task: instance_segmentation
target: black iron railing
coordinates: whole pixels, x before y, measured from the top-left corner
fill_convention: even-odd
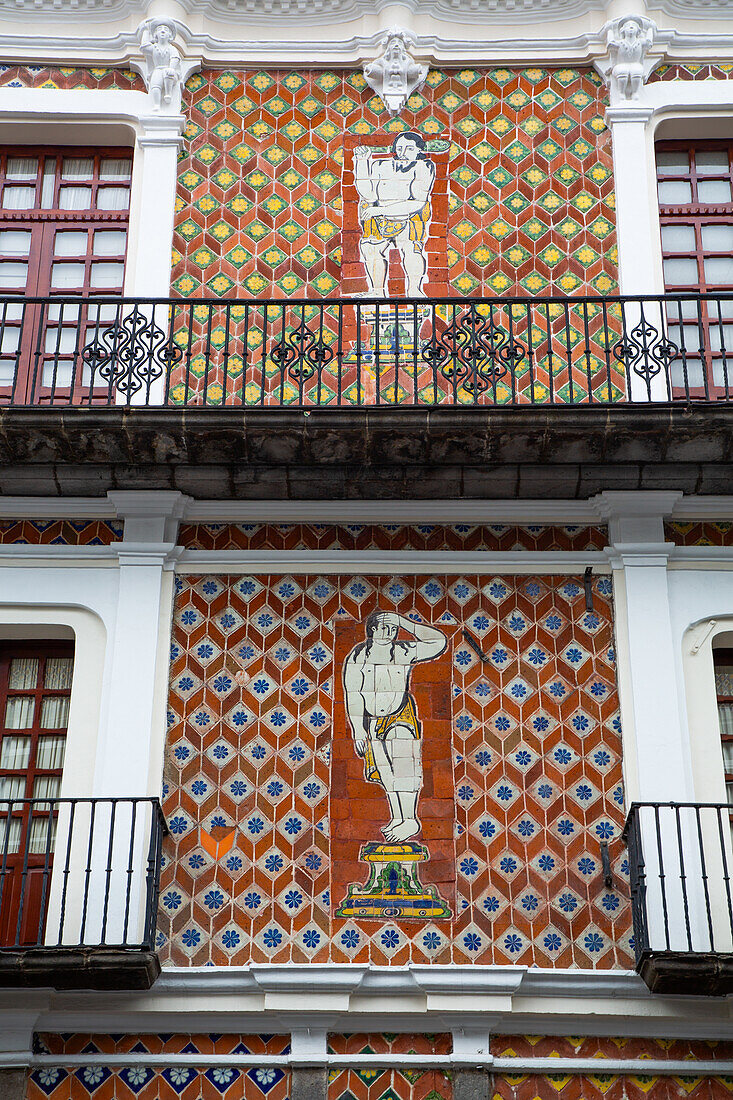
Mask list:
[[[0,950],[42,947],[110,947],[152,950],[154,944],[163,836],[167,831],[159,800],[147,798],[0,799]]]
[[[649,953],[715,953],[730,954],[733,950],[733,850],[731,838],[731,807],[726,804],[710,803],[633,803],[629,811],[624,834],[627,840],[635,949],[638,966]]]
[[[126,300],[111,298],[0,299],[0,406],[286,406],[597,405],[683,401],[730,401],[733,397],[733,295],[674,295],[638,298],[435,299],[405,300]]]

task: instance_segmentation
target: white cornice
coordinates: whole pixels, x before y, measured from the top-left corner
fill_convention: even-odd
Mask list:
[[[280,1033],[308,1028],[321,1030],[473,1030],[497,1034],[604,1035],[733,1039],[733,1027],[726,999],[652,996],[635,972],[558,970],[507,966],[432,966],[380,967],[341,964],[166,969],[149,992],[72,993],[45,991],[0,991],[0,1066],[9,1064],[2,1053],[2,1030],[19,1012],[35,1014],[35,1031],[173,1031],[264,1030]],[[592,1060],[596,1072],[610,1072],[617,1062]],[[552,1059],[552,1071],[566,1068],[564,1060]],[[510,1060],[506,1068],[525,1066],[525,1060]],[[545,1071],[545,1062],[531,1060],[538,1073]],[[576,1073],[586,1064],[572,1061]],[[504,1068],[504,1058],[494,1062]]]
[[[264,63],[351,67],[372,56],[393,17],[394,5],[386,0],[323,0],[318,4],[305,0],[232,0],[234,8],[220,0],[195,6],[196,23],[216,27],[216,32],[192,29],[177,21],[186,56],[216,66],[256,67]],[[415,33],[415,56],[432,64],[553,63],[589,63],[606,54],[604,3],[585,0],[558,0],[550,6],[543,0],[526,0],[521,6],[508,0],[479,0],[476,7],[461,0],[402,0],[400,11],[424,26],[428,18],[436,32]],[[36,64],[128,65],[140,55],[136,32],[129,30],[128,8],[108,8],[109,20],[91,24],[81,5],[64,17],[64,33],[53,33],[55,5],[41,3],[28,10],[19,1],[15,11],[22,14],[22,27],[10,13],[10,0],[4,0],[0,21],[0,55],[4,60]],[[697,13],[711,19],[711,33],[660,28],[654,50],[663,50],[668,60],[724,60],[733,56],[733,20],[728,3]],[[372,29],[344,36],[344,24],[364,25]],[[586,33],[573,33],[581,15],[593,26]],[[89,8],[99,18],[98,0],[89,0]],[[318,35],[303,34],[303,27],[319,27]],[[114,20],[123,26],[111,33],[104,32]],[[79,15],[78,34],[71,31],[71,21]],[[497,18],[503,8],[509,13],[504,20]],[[548,24],[556,26],[557,34],[548,33]],[[32,25],[39,16],[46,25]]]

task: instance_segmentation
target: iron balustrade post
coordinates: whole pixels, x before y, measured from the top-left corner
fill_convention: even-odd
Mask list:
[[[624,832],[628,847],[630,890],[635,953],[637,964],[645,950],[649,948],[648,929],[646,918],[646,893],[644,863],[642,846],[638,804],[632,804],[628,815]]]
[[[657,848],[658,872],[663,913],[663,918],[666,947],[668,951],[670,947],[669,916],[667,901],[666,884],[665,877],[663,848],[659,816],[660,806],[654,806],[654,824]]]

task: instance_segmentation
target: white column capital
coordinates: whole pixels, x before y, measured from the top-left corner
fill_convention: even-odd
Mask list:
[[[452,1036],[453,1054],[452,1061],[463,1063],[470,1062],[476,1058],[481,1058],[480,1065],[485,1066],[490,1056],[490,1033],[487,1026],[464,1026],[452,1029]]]
[[[614,551],[627,553],[641,553],[666,556],[666,546],[664,538],[664,518],[671,515],[684,494],[677,491],[605,491],[592,498],[591,502],[601,516],[609,525],[609,543]]]
[[[124,520],[123,543],[141,545],[152,550],[151,544],[157,545],[157,552],[168,554],[175,544],[180,522],[191,499],[178,491],[132,491],[108,491],[107,498],[114,506],[117,517]],[[127,545],[123,548],[132,553],[138,552],[131,546]]]
[[[616,125],[627,124],[636,124],[645,127],[653,115],[652,108],[639,103],[630,103],[630,104],[610,106],[606,109],[604,119],[610,130]]]
[[[143,132],[137,139],[138,145],[142,147],[160,147],[173,146],[178,150],[183,146],[183,133],[186,123],[185,117],[181,114],[174,115],[143,115],[138,119]]]
[[[327,1030],[323,1028],[299,1028],[291,1031],[291,1051],[292,1061],[300,1066],[317,1065],[325,1065],[327,1060]]]

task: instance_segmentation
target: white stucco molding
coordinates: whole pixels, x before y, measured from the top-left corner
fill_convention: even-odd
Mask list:
[[[627,14],[611,21],[603,28],[606,35],[607,57],[594,59],[594,66],[608,87],[612,105],[638,100],[641,89],[655,68],[659,65],[666,55],[666,43],[655,22],[642,14]]]
[[[130,145],[134,150],[128,252],[124,291],[130,297],[169,297],[177,158],[185,122],[182,115],[152,114],[148,95],[140,91],[83,89],[70,90],[5,87],[0,87],[0,140],[7,144]]]
[[[130,60],[130,67],[142,76],[150,97],[152,110],[167,115],[177,115],[181,112],[182,95],[186,79],[200,67],[200,58],[183,57],[174,40],[182,26],[174,18],[158,17],[144,20],[137,29],[139,48],[143,56],[142,61],[135,58]]]
[[[733,81],[659,81],[644,85],[635,100],[609,107],[606,112],[606,122],[612,134],[618,246],[619,281],[622,294],[660,294],[664,291],[654,149],[656,136],[691,138],[729,135],[733,116]]]
[[[413,35],[418,57],[431,63],[468,65],[564,63],[588,64],[607,56],[610,6],[602,0],[557,0],[550,6],[543,0],[484,0],[468,6],[463,0],[376,0],[241,0],[205,0],[200,4],[170,0],[156,5],[156,16],[165,15],[175,27],[185,70],[188,63],[253,69],[264,64],[357,66],[372,58],[394,22]],[[61,20],[51,0],[42,0],[16,15],[8,2],[0,18],[0,49],[4,60],[37,64],[122,65],[141,69],[139,33],[129,27],[141,17],[140,9],[126,14],[110,5],[99,19],[100,6],[89,0],[98,18],[92,18],[81,0],[73,14],[65,11]],[[652,55],[664,52],[668,59],[718,61],[733,57],[733,19],[729,5],[722,2],[678,15],[676,26],[659,26]]]
[[[428,66],[415,60],[407,50],[415,44],[415,37],[410,31],[398,26],[392,26],[387,31],[381,43],[382,51],[375,59],[364,63],[363,68],[364,77],[368,86],[374,91],[392,116],[397,115],[402,109],[411,95],[422,88],[428,75]]]

